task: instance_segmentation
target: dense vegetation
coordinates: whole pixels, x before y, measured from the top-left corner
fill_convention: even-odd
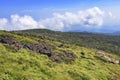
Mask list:
[[[64,43],[70,43],[85,47],[90,48],[92,48],[105,51],[107,52],[114,53],[120,55],[120,36],[118,35],[114,36],[116,35],[112,36],[114,35],[97,34],[93,33],[79,32],[62,32],[54,31],[43,29],[32,29],[34,30],[29,30],[19,31],[20,34],[27,35],[41,36],[41,37],[54,40],[60,41]]]
[[[114,64],[109,62],[103,58],[99,56],[96,49],[91,49],[75,45],[73,44],[66,43],[64,42],[69,41],[72,43],[72,40],[76,41],[75,44],[79,43],[79,39],[78,41],[76,40],[80,38],[76,38],[75,40],[71,34],[72,33],[64,33],[64,34],[60,32],[49,32],[49,35],[48,32],[43,30],[43,32],[36,35],[40,35],[35,37],[36,33],[33,35],[29,35],[29,33],[26,33],[24,34],[12,32],[0,31],[0,37],[7,36],[9,35],[13,37],[15,41],[24,44],[37,44],[44,41],[46,43],[53,46],[48,46],[52,51],[54,53],[59,55],[63,51],[73,52],[77,57],[76,56],[75,60],[69,63],[65,63],[64,61],[60,63],[54,62],[46,55],[37,53],[35,52],[24,48],[17,50],[11,45],[0,43],[0,80],[120,80],[120,65],[118,64]],[[114,54],[106,53],[105,51],[105,54],[115,59],[119,59],[120,57]],[[79,37],[78,33],[74,33],[74,36]],[[60,36],[58,36],[57,33],[60,34],[62,35]],[[63,37],[66,35],[68,35],[68,37]],[[46,34],[44,37],[43,34]],[[54,40],[52,39],[50,38],[54,38]],[[43,35],[40,37],[38,36]],[[86,35],[84,34],[83,34],[84,36]],[[61,41],[62,39],[63,41],[63,42]],[[89,44],[91,43],[92,44],[90,41]],[[53,34],[55,35],[50,35]],[[70,38],[71,35],[71,40]]]

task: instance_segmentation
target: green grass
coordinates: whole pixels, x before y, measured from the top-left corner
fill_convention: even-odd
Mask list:
[[[13,36],[14,39],[19,42],[24,43],[36,43],[38,42],[29,37],[24,36],[16,35],[10,32],[8,32],[0,31],[0,36],[4,35],[8,35]]]
[[[38,80],[112,80],[117,78],[119,80],[120,78],[120,65],[118,64],[113,64],[105,61],[99,57],[96,51],[96,50],[78,46],[69,44],[64,44],[64,46],[62,47],[58,47],[58,45],[63,44],[57,41],[53,41],[46,39],[42,39],[31,37],[26,37],[18,35],[12,34],[13,33],[0,32],[0,35],[13,35],[15,39],[16,40],[21,42],[32,43],[37,43],[36,39],[39,40],[46,42],[55,46],[55,48],[51,48],[56,54],[60,54],[63,50],[74,52],[77,56],[77,58],[72,62],[68,64],[62,63],[57,63],[53,62],[45,55],[40,54],[32,52],[33,51],[28,51],[24,49],[18,51],[8,50],[11,49],[6,46],[7,45],[0,44],[0,80],[31,80],[29,79]],[[120,59],[120,57],[114,54],[105,53],[115,59]],[[83,53],[84,53],[84,55],[80,54]]]
[[[89,50],[85,49],[84,52],[86,53],[84,58],[80,56],[82,55],[77,53],[81,50],[81,47],[76,49],[76,53],[78,57],[75,61],[70,64],[60,63],[62,64],[55,63],[50,61],[47,56],[34,53],[30,51],[25,50],[21,50],[17,52],[7,52],[7,51],[4,46],[0,44],[0,79],[3,80],[27,80],[31,79],[38,80],[109,80],[116,77],[120,76],[120,66],[117,64],[106,63],[101,61],[101,60],[95,58],[94,56],[96,55],[94,51],[93,50],[91,54],[90,52],[91,50],[87,49]],[[79,51],[78,50],[79,48]]]

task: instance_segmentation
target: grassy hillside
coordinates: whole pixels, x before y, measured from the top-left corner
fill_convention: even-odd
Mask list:
[[[43,37],[43,38],[55,40],[60,41],[64,43],[76,44],[77,45],[89,48],[92,48],[105,51],[107,52],[114,53],[120,55],[120,36],[110,35],[98,34],[92,33],[76,32],[62,32],[54,31],[43,29],[34,29],[30,30],[19,31],[16,33],[20,33],[20,35],[25,35],[29,36],[27,35],[31,36],[31,35]]]
[[[98,54],[98,51],[95,49],[90,49],[72,44],[67,43],[59,42],[59,40],[52,40],[47,38],[43,38],[46,36],[40,37],[34,35],[30,36],[29,34],[27,35],[16,34],[12,32],[0,31],[0,80],[120,80],[120,65],[118,64],[114,64],[109,62]],[[10,43],[13,41],[9,39],[8,38],[14,39],[12,40],[16,42],[15,43],[18,43],[22,45],[38,44],[41,42],[43,42],[47,44],[48,45],[47,48],[55,54],[53,55],[57,55],[58,56],[53,56],[51,57],[45,54],[41,54],[36,52],[23,47],[24,48],[16,49],[16,45],[14,45],[14,43]],[[106,55],[114,59],[120,59],[120,56],[117,56],[117,55],[104,52]],[[70,60],[74,58],[72,57],[71,57],[70,53],[74,53],[73,54],[77,56],[72,61]],[[50,58],[56,58],[57,62],[52,59]],[[64,51],[69,52],[64,54],[63,53]],[[2,40],[4,39],[8,39],[9,40]],[[62,62],[58,62],[59,60]]]

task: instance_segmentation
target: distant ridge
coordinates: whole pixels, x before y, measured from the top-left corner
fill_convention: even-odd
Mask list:
[[[31,36],[35,36],[44,38],[52,40],[60,41],[60,42],[73,44],[89,48],[92,48],[101,50],[113,53],[115,53],[120,55],[120,36],[106,33],[98,33],[82,32],[67,32],[55,31],[47,29],[30,29],[28,30],[23,30],[17,31],[15,32],[22,35]]]
[[[115,35],[120,35],[120,31],[118,31],[116,32],[112,33]]]

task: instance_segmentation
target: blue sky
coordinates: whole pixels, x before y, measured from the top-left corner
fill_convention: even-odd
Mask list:
[[[0,3],[0,29],[7,30],[17,30],[28,29],[41,28],[45,28],[54,30],[67,31],[77,30],[84,31],[105,32],[109,32],[120,31],[120,14],[119,16],[120,10],[119,11],[120,5],[120,0],[10,0],[1,0]]]

